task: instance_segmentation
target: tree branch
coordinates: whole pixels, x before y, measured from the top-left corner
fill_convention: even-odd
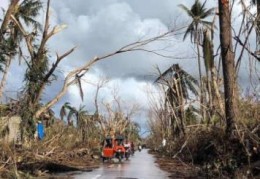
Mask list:
[[[247,47],[246,46],[240,39],[240,38],[236,36],[235,38],[234,36],[234,40],[236,40],[243,48],[247,50],[250,55],[254,57],[254,58],[260,62],[260,57],[258,57],[256,53],[253,52]]]
[[[84,65],[83,66],[73,70],[67,75],[64,81],[63,86],[59,93],[50,101],[45,105],[38,110],[35,115],[36,118],[40,116],[43,112],[47,110],[55,104],[65,95],[70,85],[75,84],[76,80],[75,76],[78,75],[85,75],[88,71],[92,65],[93,65],[99,61],[118,54],[127,52],[136,51],[140,51],[139,47],[144,46],[150,43],[173,34],[173,32],[180,30],[181,28],[178,29],[169,31],[161,35],[140,41],[135,42],[124,46],[113,52],[99,57],[95,57],[90,60]]]

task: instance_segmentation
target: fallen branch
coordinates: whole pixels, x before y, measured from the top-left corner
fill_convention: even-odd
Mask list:
[[[0,166],[0,170],[2,170],[4,167],[5,169],[5,167],[9,162],[11,159],[11,157],[9,157],[5,162],[4,161],[2,166]]]
[[[179,151],[175,153],[175,155],[171,158],[176,158],[178,154],[180,154],[182,151],[186,146],[188,142],[186,141],[188,140],[186,140]]]

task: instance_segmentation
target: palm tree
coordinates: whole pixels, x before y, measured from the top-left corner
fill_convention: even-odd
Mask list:
[[[184,70],[180,68],[178,64],[174,64],[164,72],[157,78],[155,82],[160,83],[167,86],[165,104],[169,104],[172,110],[175,111],[176,109],[176,114],[171,115],[171,121],[173,132],[173,134],[177,134],[178,136],[181,131],[184,135],[185,134],[184,123],[184,100],[190,99],[189,98],[189,91],[193,93],[194,95],[198,95],[198,93],[197,88],[198,84],[197,80],[185,71]]]
[[[34,18],[39,15],[39,12],[42,7],[42,3],[40,1],[36,0],[25,0],[20,4],[18,4],[19,0],[14,0],[16,1],[11,1],[11,3],[9,7],[3,23],[2,24],[1,28],[1,32],[6,32],[7,24],[9,29],[10,34],[5,40],[3,33],[1,36],[0,42],[2,47],[3,43],[4,43],[6,48],[0,48],[3,49],[7,49],[5,50],[7,54],[3,53],[1,53],[0,60],[4,59],[5,64],[4,62],[5,67],[3,71],[4,72],[2,78],[0,85],[0,98],[1,98],[5,84],[7,79],[7,75],[10,67],[13,56],[17,54],[18,48],[21,41],[23,35],[19,28],[17,24],[13,23],[10,17],[12,15],[16,18],[17,22],[21,25],[23,21],[27,26],[33,26],[35,30],[36,30],[42,27],[41,26]]]
[[[60,112],[60,117],[63,122],[65,116],[67,116],[67,110],[69,110],[73,107],[71,107],[69,102],[65,102],[61,107]],[[69,125],[69,122],[68,123]]]
[[[86,140],[87,134],[87,130],[85,129],[89,128],[88,129],[92,127],[92,126],[90,123],[91,118],[89,114],[88,116],[88,112],[89,111],[85,110],[85,106],[80,105],[79,109],[78,110],[74,107],[71,106],[69,102],[66,102],[61,108],[60,112],[60,116],[62,120],[63,120],[66,115],[67,117],[68,125],[73,125],[73,119],[77,120],[76,121],[76,124],[79,129],[81,134],[82,140],[84,143]],[[68,110],[68,114],[67,112]]]
[[[196,43],[200,43],[201,39],[201,36],[205,28],[211,29],[212,27],[212,22],[210,22],[203,19],[205,19],[214,14],[214,8],[206,9],[205,4],[206,6],[206,0],[202,5],[199,0],[195,0],[194,4],[192,5],[191,9],[182,4],[179,5],[179,7],[183,9],[192,20],[192,21],[188,26],[187,31],[186,29],[183,39],[184,41],[189,34],[190,34],[191,42]]]
[[[199,0],[195,0],[194,4],[192,5],[191,9],[182,4],[178,6],[183,9],[186,13],[192,20],[192,21],[188,26],[187,31],[186,29],[183,39],[184,41],[189,34],[190,34],[190,38],[191,42],[196,44],[197,48],[199,77],[200,81],[200,98],[201,106],[204,102],[204,98],[202,94],[203,90],[202,89],[202,76],[200,58],[200,49],[199,47],[202,42],[203,36],[203,32],[207,29],[211,29],[212,31],[212,27],[214,27],[213,23],[204,19],[206,19],[210,16],[214,14],[215,9],[213,8],[208,9],[204,6],[206,5],[206,0],[202,5]],[[201,109],[202,115],[204,118],[206,113],[202,111],[205,111]]]

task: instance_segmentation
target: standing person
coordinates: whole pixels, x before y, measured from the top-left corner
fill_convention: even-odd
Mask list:
[[[131,142],[131,154],[133,155],[135,151],[135,146],[133,142]]]
[[[139,142],[138,147],[139,153],[142,149],[142,147],[140,143]]]
[[[162,143],[162,147],[165,147],[166,145],[166,140],[167,139],[163,138]]]
[[[125,152],[125,157],[127,161],[129,157],[130,157],[131,145],[131,144],[128,140],[127,138],[124,144]]]
[[[124,144],[124,147],[129,148],[131,147],[131,144],[128,140],[127,138]]]
[[[44,126],[41,121],[38,121],[37,128],[37,136],[39,140],[43,140],[44,136],[45,136],[44,127]]]

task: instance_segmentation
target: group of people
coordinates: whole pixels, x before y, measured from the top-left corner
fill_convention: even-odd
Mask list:
[[[101,145],[105,147],[108,147],[113,148],[113,146],[118,145],[123,145],[125,149],[130,151],[132,155],[133,153],[134,155],[135,149],[135,145],[133,141],[129,141],[127,138],[125,141],[121,140],[114,140],[110,137],[108,136],[102,143]],[[142,149],[142,147],[140,143],[139,143],[137,147],[137,148],[140,152]]]
[[[135,150],[135,146],[133,142],[129,142],[127,139],[124,144],[125,149],[126,147],[131,149],[132,154],[134,154]],[[137,148],[140,152],[142,149],[142,145],[139,143],[137,147]]]
[[[135,150],[135,146],[134,143],[127,140],[126,140],[124,144],[124,148],[127,150],[129,150],[131,154],[134,154]]]

